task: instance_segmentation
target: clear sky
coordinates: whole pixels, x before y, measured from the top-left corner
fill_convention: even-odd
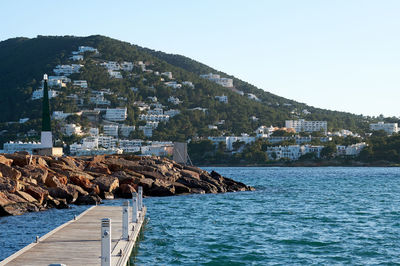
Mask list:
[[[70,0],[66,1],[42,0],[2,0],[0,4],[0,40],[21,36],[32,37],[39,35],[72,35],[83,36],[100,34],[161,51],[185,55],[217,69],[226,72],[273,93],[318,107],[367,115],[400,116],[400,1],[396,0],[270,0],[141,0],[117,0],[113,1],[93,0]]]

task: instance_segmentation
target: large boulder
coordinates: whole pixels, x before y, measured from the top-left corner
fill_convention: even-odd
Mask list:
[[[92,194],[88,194],[88,195],[79,196],[75,203],[75,204],[80,205],[96,205],[101,203],[101,198],[97,195]]]
[[[86,168],[85,167],[85,171],[107,175],[110,175],[111,173],[111,172],[107,165],[102,163],[96,163],[90,162]]]
[[[1,176],[16,180],[17,180],[22,176],[21,172],[13,168],[12,167],[2,163],[0,163],[0,170]]]
[[[69,205],[68,205],[66,200],[64,199],[58,199],[54,198],[49,195],[48,194],[46,201],[46,206],[50,208],[64,209],[69,208]]]
[[[193,178],[183,176],[178,179],[177,180],[176,182],[184,185],[192,189],[190,190],[193,191],[195,190],[193,189],[201,189],[205,191],[205,193],[218,193],[218,188],[214,185],[208,182],[201,180],[200,180]]]
[[[44,159],[40,156],[35,156],[34,159],[34,164],[43,168],[47,168],[49,167],[45,159]]]
[[[67,188],[68,187],[72,189],[77,191],[79,195],[80,196],[84,196],[89,194],[88,192],[79,186],[71,184],[67,184]]]
[[[38,204],[42,204],[44,200],[49,194],[50,193],[46,190],[38,186],[28,185],[30,186],[25,187],[25,192],[32,196],[34,198],[40,203]]]
[[[186,165],[182,168],[185,170],[187,170],[198,173],[199,174],[207,173],[206,172],[206,171],[194,166],[188,166]]]
[[[70,175],[69,179],[72,183],[81,187],[85,189],[86,190],[90,190],[93,186],[92,182],[85,176],[83,175],[78,174],[74,175]]]
[[[2,155],[0,155],[0,163],[4,164],[8,166],[11,166],[13,161],[12,159],[9,159]]]
[[[37,203],[38,201],[33,197],[29,194],[25,192],[21,191],[16,191],[16,193],[15,194],[22,198],[26,201],[32,203]]]
[[[189,170],[182,169],[180,172],[182,176],[190,178],[194,178],[195,179],[200,180],[200,176],[199,173]]]
[[[17,165],[16,169],[17,169],[21,172],[22,176],[35,179],[39,184],[44,184],[46,180],[48,174],[48,170],[44,168],[33,165],[27,165],[23,167],[18,167]]]
[[[0,177],[0,191],[6,191],[12,193],[17,191],[18,189],[19,191],[19,181],[16,179],[14,179],[6,177]]]
[[[105,155],[97,155],[93,157],[91,161],[93,163],[104,163],[105,161]]]
[[[175,193],[178,194],[186,194],[191,192],[191,189],[188,187],[182,184],[177,182],[173,182],[172,185],[173,185],[175,189]]]
[[[48,187],[54,188],[56,187],[60,187],[64,185],[65,184],[61,183],[59,179],[54,175],[47,175],[45,182],[45,185]]]
[[[155,180],[151,188],[147,191],[146,190],[146,195],[153,196],[170,196],[175,195],[175,186],[171,183],[167,181],[163,180]]]
[[[49,193],[51,197],[55,198],[64,199],[68,202],[66,203],[71,203],[75,202],[79,195],[78,191],[75,188],[68,186],[63,185],[59,187],[54,187],[48,188]]]
[[[123,171],[126,169],[130,169],[138,165],[138,162],[129,161],[122,158],[111,157],[105,159],[104,164],[106,164],[110,170],[114,172],[119,171]]]
[[[147,178],[150,178],[154,180],[161,180],[166,179],[166,176],[158,172],[153,172],[145,171],[140,172]]]
[[[31,155],[28,154],[30,153],[24,152],[17,152],[13,154],[4,154],[4,158],[5,157],[12,160],[12,165],[16,165],[22,167],[31,163]]]
[[[135,187],[129,184],[121,184],[118,190],[118,195],[123,198],[130,198],[132,197],[132,193],[136,192],[136,191]]]
[[[98,185],[101,191],[106,192],[115,192],[115,191],[119,186],[119,179],[113,176],[102,176],[97,178],[94,181],[94,183]]]
[[[20,215],[26,212],[40,211],[36,204],[27,201],[21,197],[17,195],[11,193],[5,192],[0,192],[0,216],[11,215]]]
[[[66,156],[67,157],[60,157],[58,160],[71,168],[77,170],[83,170],[85,165],[78,160],[77,160],[74,158]]]

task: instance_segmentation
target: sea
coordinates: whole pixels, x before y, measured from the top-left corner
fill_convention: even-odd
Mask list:
[[[150,197],[143,200],[148,209],[146,224],[131,258],[130,265],[344,265],[389,265],[400,264],[400,168],[342,167],[322,167],[318,168],[286,167],[207,167],[206,170],[215,170],[223,175],[255,187],[256,191],[215,194],[202,194],[167,197]],[[0,218],[0,261],[33,241],[36,235],[41,236],[85,210],[88,206],[74,206],[66,210],[51,210],[19,216]],[[108,205],[119,205],[124,200],[115,200],[104,203]]]

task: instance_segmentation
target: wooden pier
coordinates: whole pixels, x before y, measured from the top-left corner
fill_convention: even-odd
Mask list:
[[[139,188],[139,193],[133,197],[131,202],[124,202],[124,206],[93,206],[72,220],[64,224],[38,239],[37,243],[32,243],[4,260],[0,264],[1,265],[64,265],[68,266],[77,265],[100,265],[104,266],[119,265],[126,265],[144,222],[146,210],[142,203],[142,190]]]

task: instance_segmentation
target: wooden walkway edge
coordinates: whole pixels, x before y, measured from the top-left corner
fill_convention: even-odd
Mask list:
[[[129,238],[125,239],[122,237],[123,229],[123,206],[93,206],[72,220],[56,228],[39,239],[38,243],[32,243],[0,262],[0,266],[5,265],[9,266],[18,265],[37,265],[64,264],[68,266],[77,265],[101,265],[101,246],[102,248],[101,221],[102,218],[111,218],[111,260],[109,265],[126,265],[129,259],[134,246],[144,223],[146,211],[146,206],[138,214],[138,218],[136,223],[132,222],[133,208],[129,208],[129,215],[128,232]]]

